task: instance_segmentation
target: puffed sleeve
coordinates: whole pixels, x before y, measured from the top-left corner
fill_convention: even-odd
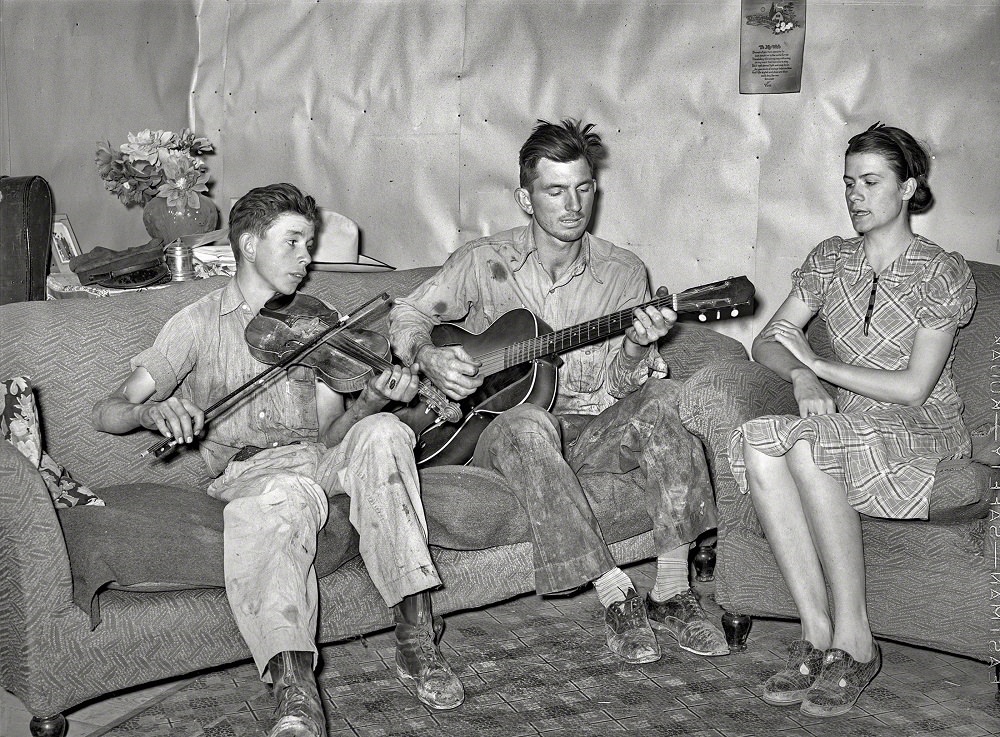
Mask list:
[[[916,290],[919,301],[916,314],[917,323],[920,327],[936,330],[949,330],[958,328],[968,323],[976,303],[976,288],[971,271],[963,257],[956,252],[948,253],[943,252],[928,263],[923,277]]]
[[[834,278],[837,263],[845,240],[836,236],[819,243],[807,257],[802,266],[794,270],[791,275],[792,285],[790,296],[794,296],[807,305],[813,312],[817,312],[825,301],[828,289]]]

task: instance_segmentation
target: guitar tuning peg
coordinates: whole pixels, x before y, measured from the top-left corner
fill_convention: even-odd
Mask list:
[[[705,314],[703,313],[699,313],[698,318],[699,322],[706,322],[707,318]]]
[[[730,313],[730,316],[734,318],[738,316],[739,312],[738,308],[733,308]]]

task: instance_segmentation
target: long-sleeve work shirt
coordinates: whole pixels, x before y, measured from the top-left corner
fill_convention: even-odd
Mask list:
[[[466,243],[450,256],[442,268],[409,296],[397,300],[390,314],[390,339],[396,353],[405,362],[411,364],[420,348],[431,343],[430,329],[443,322],[455,322],[472,333],[481,333],[502,315],[515,308],[527,308],[556,331],[636,306],[651,299],[646,267],[637,256],[595,236],[585,233],[578,258],[554,281],[540,263],[530,226],[522,226]],[[631,359],[622,350],[622,335],[563,353],[555,413],[598,414],[643,384],[652,371],[666,373],[666,366],[652,345],[641,359]]]

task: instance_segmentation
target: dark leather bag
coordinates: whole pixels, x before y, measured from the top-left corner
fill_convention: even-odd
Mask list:
[[[0,304],[46,299],[46,282],[51,256],[51,239],[54,214],[51,188],[46,180],[40,176],[0,177]]]

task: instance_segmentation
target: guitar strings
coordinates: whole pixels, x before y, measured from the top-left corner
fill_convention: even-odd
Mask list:
[[[613,333],[623,330],[623,325],[631,323],[634,307],[583,323],[522,341],[486,352],[478,356],[486,375],[494,373],[506,367],[522,363],[533,358],[560,352],[567,342],[571,344],[584,339],[584,332],[589,337],[596,330],[598,334],[593,340],[600,339],[602,330],[609,330]],[[657,306],[671,306],[675,310],[682,309],[679,295],[663,295],[636,307]],[[687,294],[697,290],[690,290]]]
[[[577,342],[600,339],[604,330],[609,335],[624,331],[631,322],[635,307],[577,325],[548,333],[488,351],[477,356],[482,365],[481,371],[488,375],[532,359],[561,352],[567,344],[571,345]],[[641,308],[652,306],[658,307],[669,306],[676,312],[701,311],[734,306],[730,298],[720,300],[723,304],[702,304],[696,296],[717,291],[720,287],[729,285],[729,279],[719,282],[689,289],[679,294],[658,296],[636,307]],[[597,337],[590,338],[593,331],[597,331]]]

